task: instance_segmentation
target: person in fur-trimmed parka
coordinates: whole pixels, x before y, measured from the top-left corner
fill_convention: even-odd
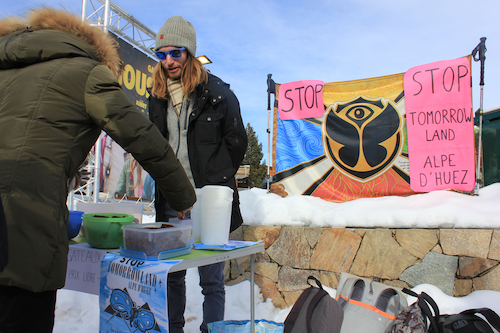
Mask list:
[[[68,239],[66,231],[68,220],[67,198],[68,184],[103,130],[135,158],[153,178],[180,218],[191,208],[196,200],[194,189],[167,141],[153,124],[130,102],[117,81],[121,63],[116,42],[99,29],[92,27],[73,14],[45,7],[31,10],[26,19],[10,18],[0,20],[0,192],[7,222],[8,262],[0,277],[0,332],[51,332],[53,327],[56,290],[64,286],[67,265]]]

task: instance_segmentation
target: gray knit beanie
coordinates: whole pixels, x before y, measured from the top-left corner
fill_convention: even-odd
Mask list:
[[[174,16],[167,19],[156,35],[155,47],[155,51],[162,47],[166,46],[185,47],[188,52],[194,57],[196,57],[196,32],[192,24],[180,16]]]

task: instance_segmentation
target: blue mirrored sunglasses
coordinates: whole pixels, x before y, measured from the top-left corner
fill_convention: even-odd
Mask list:
[[[155,54],[159,60],[165,60],[167,59],[167,55],[169,55],[174,59],[179,59],[182,55],[182,51],[185,50],[185,47],[181,47],[183,48],[178,48],[167,51],[155,51]]]

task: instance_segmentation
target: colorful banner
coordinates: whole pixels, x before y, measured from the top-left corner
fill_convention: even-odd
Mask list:
[[[475,160],[472,99],[471,86],[471,73],[470,58],[464,57],[458,59],[437,62],[414,67],[406,72],[404,78],[410,171],[410,181],[411,187],[414,191],[425,192],[450,189],[466,191],[471,191],[475,184]]]
[[[364,197],[375,197],[391,195],[407,195],[415,193],[410,189],[409,166],[406,142],[403,74],[353,81],[325,83],[323,90],[323,97],[325,112],[319,117],[305,119],[283,120],[275,109],[273,127],[273,162],[276,172],[272,179],[282,183],[289,195],[298,194],[317,196],[329,201],[342,202]],[[281,85],[276,85],[276,96],[280,96]]]
[[[100,333],[129,332],[168,332],[167,285],[168,272],[172,266],[181,261],[148,261],[129,258],[110,253],[105,256],[101,262],[99,303],[100,309]]]

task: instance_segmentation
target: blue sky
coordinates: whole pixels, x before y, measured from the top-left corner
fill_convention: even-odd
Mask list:
[[[197,55],[206,55],[214,62],[206,67],[214,74],[230,84],[239,99],[244,123],[250,123],[263,146],[264,159],[269,162],[266,130],[268,125],[266,76],[270,73],[277,84],[300,80],[315,79],[327,82],[347,81],[402,73],[415,66],[442,60],[453,59],[470,54],[482,37],[487,37],[486,43],[485,80],[483,94],[484,110],[500,104],[500,1],[496,0],[344,0],[292,1],[262,0],[222,0],[206,1],[184,0],[180,1],[158,0],[113,0],[116,4],[154,31],[157,32],[167,18],[174,15],[181,15],[193,24],[197,32]],[[39,5],[46,5],[58,8],[62,7],[81,16],[82,0],[7,0],[0,2],[0,17],[23,14],[27,8]],[[474,111],[480,106],[479,62],[472,62]]]

